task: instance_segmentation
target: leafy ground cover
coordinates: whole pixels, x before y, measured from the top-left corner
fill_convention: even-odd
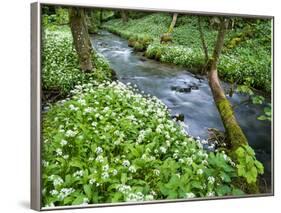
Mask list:
[[[153,58],[165,62],[181,65],[192,70],[200,70],[203,65],[204,61],[197,21],[196,16],[183,16],[178,18],[177,24],[173,32],[173,43],[167,44],[160,44],[160,36],[167,31],[172,18],[169,14],[156,13],[137,19],[129,19],[128,23],[123,23],[121,19],[114,19],[109,21],[103,25],[104,28],[125,38],[134,42],[129,42],[134,46],[136,50],[146,50],[146,57]],[[256,21],[244,19],[237,21],[236,27],[228,33],[226,40],[226,46],[220,59],[219,70],[220,77],[229,82],[236,82],[242,84],[246,81],[251,81],[250,86],[261,89],[267,92],[271,92],[271,24],[270,20],[260,20]],[[209,49],[209,54],[211,54],[216,36],[216,31],[211,29],[208,23],[204,22],[203,28],[205,36]]]
[[[106,61],[104,57],[93,52],[92,60],[95,68],[92,73],[86,73],[82,72],[79,66],[77,54],[73,45],[72,37],[70,29],[68,26],[62,26],[52,25],[52,27],[49,27],[44,30],[43,38],[42,65],[42,80],[43,90],[46,96],[49,93],[56,93],[60,96],[65,96],[73,89],[76,84],[85,83],[89,82],[92,78],[98,81],[110,80],[112,76],[112,73],[107,61]]]
[[[79,68],[77,56],[73,47],[71,33],[67,26],[53,26],[45,29],[43,37],[43,55],[42,78],[43,92],[57,90],[68,97],[46,107],[42,115],[43,122],[42,133],[43,138],[42,163],[43,206],[84,205],[92,203],[128,202],[185,198],[206,197],[244,194],[244,190],[238,185],[236,180],[242,177],[249,183],[255,182],[258,174],[263,173],[263,167],[255,158],[253,150],[247,146],[237,150],[238,159],[234,162],[223,150],[207,151],[203,148],[208,142],[188,135],[184,130],[183,123],[172,120],[170,113],[166,106],[158,99],[149,95],[144,95],[133,86],[116,81],[111,81],[111,70],[105,59],[94,53],[93,61],[96,69],[91,73],[83,73]],[[151,35],[143,35],[138,45],[147,45],[147,50],[157,43],[151,42]],[[170,45],[164,46],[170,51],[179,51]],[[184,52],[195,51],[195,49],[185,47]],[[128,39],[132,35],[128,33]]]
[[[80,86],[76,86],[72,92],[73,96],[54,105],[44,114],[43,118],[43,202],[45,206],[69,205],[94,203],[143,201],[151,200],[231,195],[244,194],[241,190],[232,185],[232,179],[238,177],[235,163],[223,152],[208,152],[201,146],[207,142],[194,138],[185,133],[182,124],[170,119],[170,114],[166,106],[157,98],[140,94],[134,87],[118,82],[105,82],[101,84],[94,82]]]

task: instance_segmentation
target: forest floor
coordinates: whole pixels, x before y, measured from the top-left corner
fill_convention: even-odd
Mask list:
[[[208,152],[202,148],[206,141],[190,136],[185,132],[183,123],[172,120],[170,113],[166,106],[158,99],[149,95],[140,94],[136,88],[110,79],[111,72],[108,64],[105,59],[96,54],[93,60],[96,66],[96,72],[89,74],[80,71],[76,54],[73,48],[71,34],[68,27],[57,27],[53,29],[48,29],[44,32],[43,43],[43,91],[57,90],[61,92],[62,97],[51,104],[46,105],[43,112],[42,135],[44,141],[42,154],[43,160],[43,206],[64,205],[75,205],[85,203],[99,203],[129,201],[136,201],[183,198],[222,196],[227,195],[240,195],[245,193],[231,180],[237,178],[235,163],[228,157],[224,151]]]
[[[103,24],[103,28],[124,38],[128,39],[129,45],[133,46],[136,51],[145,51],[145,56],[164,62],[183,66],[194,72],[200,72],[204,64],[204,57],[198,27],[197,18],[194,16],[179,16],[175,27],[172,33],[172,43],[164,44],[160,44],[160,38],[163,33],[166,33],[171,22],[172,16],[167,14],[156,13],[137,19],[130,19],[126,24],[120,19],[113,19]],[[270,21],[263,20],[258,23],[254,23],[249,20],[248,24],[244,24],[234,30],[230,30],[226,38],[225,47],[221,56],[218,68],[220,77],[224,80],[233,83],[244,84],[269,93],[271,89],[271,26]],[[203,29],[210,56],[213,49],[214,43],[217,34],[216,30],[210,30],[209,26],[203,24]]]

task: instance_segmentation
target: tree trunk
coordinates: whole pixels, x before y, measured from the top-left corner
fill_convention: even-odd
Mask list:
[[[121,14],[122,20],[124,23],[128,22],[128,16],[126,11],[125,10],[121,10]]]
[[[230,103],[226,97],[223,89],[221,86],[217,70],[217,66],[221,52],[224,43],[224,39],[228,25],[228,19],[222,19],[220,25],[219,30],[215,47],[212,57],[209,61],[209,65],[208,67],[209,71],[208,76],[209,84],[212,91],[213,97],[218,110],[222,119],[228,140],[230,146],[232,151],[234,151],[242,145],[247,145],[248,143],[246,138],[235,117],[234,112]]]
[[[174,13],[173,16],[173,18],[168,31],[167,33],[172,33],[173,30],[177,20],[178,13]]]
[[[203,50],[205,55],[205,64],[207,64],[209,59],[208,54],[208,50],[207,45],[205,40],[202,26],[201,21],[201,19],[199,15],[198,17],[198,29],[200,34],[200,38],[202,43]]]
[[[70,25],[73,38],[74,45],[79,59],[80,67],[84,72],[91,71],[93,68],[92,61],[91,59],[92,49],[85,18],[85,13],[84,9],[74,7],[70,9],[69,14]]]
[[[86,21],[89,34],[96,34],[98,30],[99,26],[99,21],[97,17],[97,13],[96,10],[91,9],[87,9],[89,10],[86,10]]]
[[[103,19],[103,11],[104,10],[100,9],[100,15],[99,19],[100,21],[100,25],[102,25]]]

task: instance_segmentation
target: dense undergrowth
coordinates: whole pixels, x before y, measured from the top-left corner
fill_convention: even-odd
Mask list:
[[[51,27],[45,28],[43,38],[42,65],[42,79],[43,91],[45,96],[55,94],[58,96],[63,97],[67,95],[70,91],[77,84],[86,83],[94,79],[98,81],[110,80],[112,77],[112,72],[107,62],[104,57],[94,52],[92,54],[92,60],[94,67],[93,71],[89,73],[82,72],[79,66],[77,54],[73,45],[72,37],[70,29],[68,26],[60,26],[52,25]]]
[[[43,39],[43,52],[42,83],[44,92],[56,90],[68,97],[49,105],[43,113],[42,132],[43,139],[42,160],[42,168],[43,206],[52,206],[75,205],[94,203],[147,201],[152,200],[219,196],[230,195],[240,195],[245,193],[237,182],[242,176],[249,183],[256,182],[258,174],[262,173],[263,167],[255,158],[253,150],[249,146],[243,147],[239,150],[237,156],[242,155],[234,162],[223,150],[207,151],[201,147],[209,142],[192,137],[185,132],[182,123],[171,119],[170,113],[166,106],[155,97],[141,94],[135,87],[116,81],[111,81],[111,72],[108,63],[100,56],[94,53],[93,61],[96,69],[91,73],[84,73],[80,70],[76,52],[72,44],[72,39],[69,27],[53,26],[45,29]],[[157,44],[151,40],[150,35],[144,35],[139,45],[148,43],[148,49]],[[197,51],[200,58],[200,50],[185,46],[185,53],[189,51]],[[171,53],[181,46],[162,45],[166,48],[171,48]],[[135,35],[126,32],[127,39]],[[158,24],[161,29],[161,19]]]
[[[184,66],[194,71],[200,71],[204,63],[204,58],[198,27],[197,18],[194,16],[183,16],[178,18],[177,24],[172,34],[173,42],[169,44],[160,44],[160,36],[166,32],[171,21],[172,15],[157,13],[156,14],[148,15],[139,19],[129,19],[128,23],[123,23],[121,19],[114,19],[109,21],[103,25],[104,28],[129,40],[136,50],[146,51],[146,57],[153,58],[165,62]],[[229,31],[226,38],[225,47],[219,63],[219,73],[220,77],[227,81],[242,84],[250,79],[252,87],[263,90],[267,92],[271,92],[271,24],[270,20],[260,20],[256,21],[245,19],[238,21],[233,30]],[[207,22],[204,22],[203,28],[210,55],[213,48],[217,32],[211,29]]]
[[[238,176],[235,164],[224,152],[207,152],[201,147],[206,141],[201,141],[186,134],[183,127],[178,123],[172,120],[166,106],[155,97],[145,96],[138,93],[134,87],[117,82],[105,82],[101,84],[94,81],[88,84],[74,87],[72,98],[61,101],[51,107],[44,116],[43,125],[43,189],[44,205],[62,205],[130,201],[137,201],[231,195],[243,194],[244,193],[232,184],[232,180]]]

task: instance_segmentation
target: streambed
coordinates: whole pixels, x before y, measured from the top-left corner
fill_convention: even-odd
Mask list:
[[[193,136],[207,139],[208,135],[208,128],[215,128],[220,130],[224,130],[223,125],[213,99],[207,80],[203,77],[192,74],[186,69],[181,67],[165,64],[143,57],[141,53],[135,53],[131,47],[128,47],[128,41],[106,31],[100,31],[98,34],[92,37],[94,48],[108,60],[112,68],[116,71],[118,79],[125,83],[129,82],[137,85],[140,90],[147,94],[154,95],[163,101],[174,114],[183,114],[187,132]],[[262,162],[265,168],[265,173],[263,177],[269,191],[271,183],[271,127],[270,122],[256,120],[262,114],[264,106],[249,104],[238,104],[249,98],[244,95],[235,93],[229,99],[233,105],[238,105],[235,110],[236,117],[248,140],[251,147],[255,150],[257,158]],[[222,83],[226,91],[229,87],[228,83]]]

